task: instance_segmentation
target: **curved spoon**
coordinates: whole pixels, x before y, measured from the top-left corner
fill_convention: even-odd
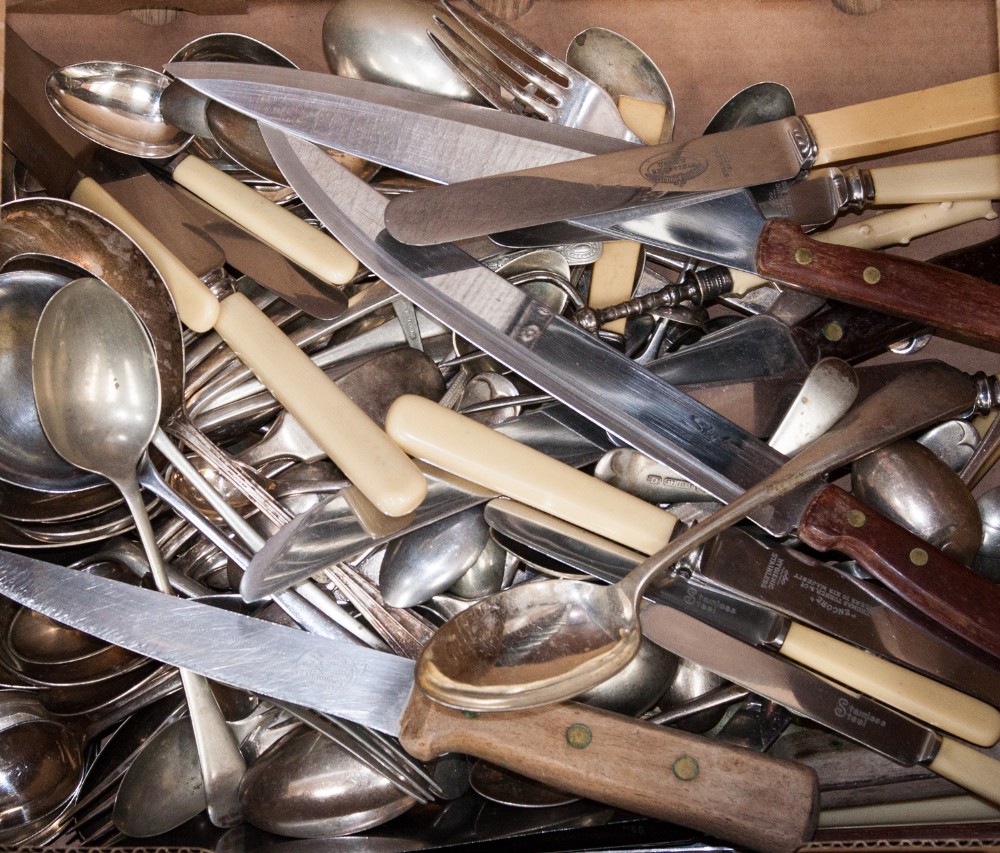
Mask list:
[[[135,521],[158,590],[170,594],[170,582],[140,492],[136,468],[157,429],[160,411],[160,380],[148,331],[126,301],[98,279],[83,278],[66,285],[48,302],[39,320],[33,350],[32,374],[39,417],[46,434],[56,451],[75,466],[104,476],[120,490]],[[242,817],[236,790],[246,766],[205,679],[182,669],[180,674],[198,739],[211,820],[219,826],[235,825]]]
[[[765,81],[751,85],[736,93],[719,109],[703,131],[703,135],[709,135],[717,132],[751,126],[771,121],[775,121],[795,114],[794,98],[788,88],[782,84],[769,81]]]

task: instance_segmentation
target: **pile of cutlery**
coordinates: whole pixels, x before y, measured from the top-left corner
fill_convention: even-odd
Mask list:
[[[454,847],[512,837],[561,849],[605,849],[628,837],[658,849],[796,851],[826,827],[992,820],[1000,816],[1000,598],[993,546],[991,468],[998,455],[1000,308],[994,240],[922,263],[884,249],[997,215],[1000,155],[882,167],[872,157],[1000,131],[1000,74],[805,116],[721,111],[706,136],[674,143],[670,89],[613,94],[470,0],[415,5],[425,54],[455,76],[448,93],[302,70],[258,42],[252,60],[229,62],[237,35],[207,36],[178,51],[163,73],[103,60],[58,69],[8,26],[4,108],[6,192],[0,211],[0,303],[5,400],[0,406],[0,768],[12,781],[1,797],[0,841],[18,846],[114,845],[145,837],[232,849],[362,833],[375,850]],[[971,374],[923,352],[936,339],[979,347],[985,370]],[[927,455],[917,486],[890,466]]]

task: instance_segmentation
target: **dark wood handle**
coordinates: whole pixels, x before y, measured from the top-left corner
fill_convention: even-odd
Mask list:
[[[1000,342],[1000,288],[984,280],[952,270],[886,253],[828,244],[811,239],[795,224],[775,218],[765,225],[757,249],[758,274],[814,293],[902,317],[956,334],[973,342],[995,346]]]
[[[627,810],[690,827],[756,850],[789,853],[813,836],[817,817],[818,783],[814,771],[798,763],[773,759],[759,753],[574,703],[557,704],[523,711],[467,714],[442,706],[414,689],[403,720],[400,741],[406,750],[423,761],[447,752],[461,752],[479,757],[551,786]]]
[[[1000,586],[991,583],[900,526],[878,514],[865,504],[836,486],[828,486],[819,492],[807,508],[799,524],[798,533],[803,542],[821,551],[838,551],[855,559],[868,571],[908,603],[960,638],[1000,660]]]

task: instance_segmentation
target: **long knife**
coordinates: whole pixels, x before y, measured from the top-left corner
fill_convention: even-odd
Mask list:
[[[993,803],[1000,803],[1000,762],[960,741],[947,737],[865,696],[854,694],[812,674],[798,665],[741,642],[693,617],[664,606],[652,604],[642,608],[643,634],[665,648],[844,736],[860,743],[905,766],[921,765]]]
[[[575,220],[601,212],[633,210],[680,192],[755,186],[793,178],[814,166],[884,154],[1000,130],[1000,75],[994,74],[806,116],[798,116],[696,138],[686,142],[625,149],[620,152],[498,175],[446,187],[427,188],[394,200],[387,212],[387,227],[399,239],[420,244],[460,240],[472,229],[484,234],[566,220]]]
[[[167,596],[6,552],[0,555],[0,593],[69,626],[146,656],[200,673],[212,680],[347,719],[399,737],[405,750],[425,761],[447,752],[465,752],[567,791],[743,843],[752,848],[775,853],[791,853],[813,834],[819,790],[815,772],[803,766],[568,702],[526,712],[467,715],[435,704],[414,688],[413,661]],[[775,812],[758,808],[765,797]]]
[[[491,175],[516,162],[522,167],[574,160],[612,144],[620,149],[627,144],[560,126],[426,96],[409,100],[391,88],[302,71],[216,63],[173,63],[167,69],[189,85],[265,123],[271,123],[304,138],[438,181],[453,182],[472,172]],[[812,290],[818,293],[993,343],[1000,327],[1000,297],[981,280],[952,273],[942,278],[934,268],[906,259],[844,248],[817,246],[789,222],[764,218],[749,192],[742,191],[691,205],[692,193],[684,193],[685,207],[640,216],[627,210],[576,221],[615,239],[633,239]],[[772,249],[775,257],[756,258],[757,245]],[[732,284],[724,277],[713,281],[721,295]],[[1000,77],[994,75],[984,79],[991,88]],[[462,222],[463,227],[478,220],[471,217]],[[877,288],[867,280],[878,276]],[[475,201],[483,207],[486,196]]]
[[[366,266],[437,319],[537,385],[641,451],[679,470],[681,474],[722,500],[729,502],[779,468],[785,457],[548,310],[450,245],[422,249],[401,245],[383,232],[384,197],[327,158],[312,144],[262,124],[262,132],[279,167],[310,209]],[[971,643],[1000,659],[1000,632],[996,631],[995,614],[1000,611],[1000,590],[834,486],[799,491],[753,519],[775,535],[784,536],[797,526],[801,540],[823,551],[837,549],[853,556],[902,598]],[[963,373],[956,384],[946,379],[939,389],[953,388],[955,414],[967,410],[975,398],[974,383]],[[921,379],[913,390],[914,407],[928,395]],[[933,420],[954,416],[938,410]]]
[[[789,548],[766,546],[743,531],[730,528],[683,561],[666,584],[656,586],[646,597],[675,606],[742,640],[780,650],[791,623],[774,611],[886,658],[896,660],[993,705],[1000,705],[1000,678],[997,667],[987,666],[981,656],[946,642],[874,587]],[[513,500],[493,500],[485,507],[485,518],[494,530],[577,569],[612,583],[621,578],[644,558],[642,554]],[[942,696],[941,714],[958,713],[951,724],[910,711],[913,715],[962,737],[966,734],[948,726],[968,718]],[[981,745],[998,735],[996,711],[972,711],[985,723]],[[830,647],[836,667],[851,666],[857,661],[841,656],[836,644]],[[798,662],[835,677],[816,656]],[[858,682],[836,678],[854,689],[869,692]],[[794,642],[782,652],[795,657]],[[907,710],[877,694],[870,694],[900,709]],[[915,694],[920,696],[920,682],[914,682]],[[765,608],[759,611],[750,602]]]

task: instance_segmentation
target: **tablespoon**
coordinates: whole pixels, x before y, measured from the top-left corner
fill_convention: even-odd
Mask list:
[[[160,388],[155,357],[147,331],[129,305],[101,281],[84,278],[66,285],[49,301],[40,318],[34,342],[32,374],[39,417],[46,434],[56,451],[72,464],[105,476],[120,490],[133,516],[158,590],[170,594],[171,587],[139,489],[136,468],[158,425]],[[219,826],[235,825],[242,817],[236,792],[246,766],[205,679],[182,669],[180,674],[198,736],[199,752],[211,819]]]

